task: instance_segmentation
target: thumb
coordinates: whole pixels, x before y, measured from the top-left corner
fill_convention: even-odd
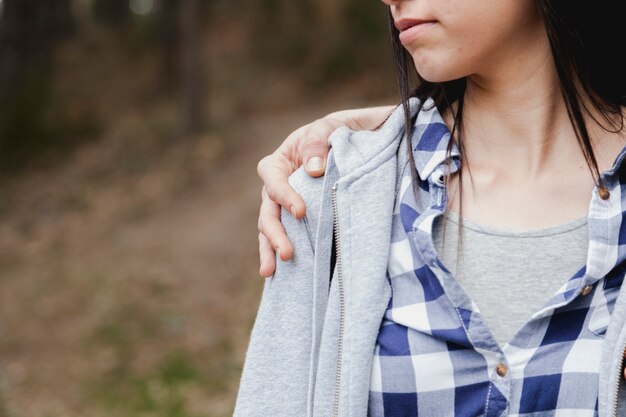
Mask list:
[[[326,165],[326,161],[329,150],[327,139],[309,139],[303,146],[303,160],[305,165],[305,169],[308,174],[313,177],[318,177],[324,174]]]

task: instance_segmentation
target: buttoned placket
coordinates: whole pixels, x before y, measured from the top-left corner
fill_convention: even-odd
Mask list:
[[[485,410],[486,415],[500,416],[508,409],[510,400],[511,382],[511,377],[508,371],[510,366],[506,356],[493,336],[486,323],[481,316],[480,325],[474,325],[468,329],[461,319],[461,324],[466,330],[469,340],[472,344],[474,349],[485,357],[489,374],[489,381],[497,390],[488,389]],[[429,255],[429,268],[438,279],[461,318],[460,307],[475,313],[471,308],[471,299],[451,272],[442,267],[435,248],[431,224],[427,248],[422,244],[423,240],[413,238],[416,246]],[[443,214],[447,207],[447,197],[443,173],[443,168],[434,170],[428,180],[431,191],[431,204],[428,210],[433,211],[437,216]],[[460,162],[452,167],[450,175],[456,173],[460,167]],[[502,393],[504,397],[500,396],[497,392]]]

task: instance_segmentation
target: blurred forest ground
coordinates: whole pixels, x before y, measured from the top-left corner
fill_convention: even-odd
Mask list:
[[[261,183],[256,174],[257,161],[276,147],[293,129],[337,109],[396,102],[395,85],[387,39],[386,12],[381,3],[356,0],[317,1],[261,0],[0,0],[0,417],[147,416],[164,417],[231,416],[243,359],[264,281],[258,274],[257,222]]]

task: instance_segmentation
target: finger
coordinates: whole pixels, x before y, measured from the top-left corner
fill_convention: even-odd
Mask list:
[[[324,174],[326,166],[327,157],[329,151],[328,138],[334,129],[334,127],[330,125],[320,126],[316,128],[313,124],[308,132],[307,130],[307,138],[304,142],[301,150],[302,156],[305,166],[305,170],[311,177],[318,177]]]
[[[286,208],[296,219],[300,219],[305,215],[306,209],[305,203],[302,197],[291,186],[288,182],[288,178],[291,172],[290,168],[286,166],[288,162],[281,162],[277,155],[268,155],[260,161],[257,167],[257,171],[264,184],[264,191],[270,199],[279,205]]]
[[[262,202],[260,210],[258,225],[258,229],[269,241],[273,249],[278,252],[281,260],[285,261],[291,258],[293,249],[281,221],[281,207],[271,200],[263,187],[262,192]]]
[[[260,265],[261,263],[259,272],[262,277],[267,278],[274,274],[276,266],[275,259],[275,254],[274,249],[269,241],[263,233],[259,233],[259,243]]]

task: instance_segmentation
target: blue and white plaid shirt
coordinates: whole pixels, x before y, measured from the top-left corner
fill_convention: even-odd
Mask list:
[[[599,197],[596,189],[592,195],[588,219],[589,247],[586,265],[569,279],[540,309],[533,314],[506,345],[500,347],[489,330],[477,307],[438,258],[432,239],[433,220],[444,211],[446,199],[442,181],[445,170],[445,152],[451,134],[431,99],[426,99],[416,121],[413,153],[420,178],[418,199],[414,196],[409,163],[405,168],[394,212],[388,274],[393,293],[381,325],[375,349],[370,388],[369,415],[373,417],[437,417],[516,416],[587,417],[598,416],[598,381],[602,342],[626,268],[626,227],[622,227],[626,198],[622,193],[626,184],[626,174],[619,171],[626,149],[622,150],[611,170],[603,173],[610,195],[606,201]],[[453,146],[451,172],[460,169],[459,150]]]

